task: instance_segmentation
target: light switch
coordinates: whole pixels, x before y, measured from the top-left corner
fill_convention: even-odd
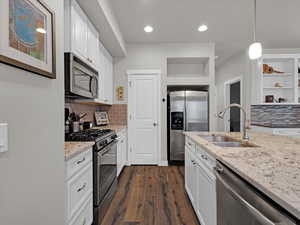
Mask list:
[[[4,152],[8,151],[8,124],[6,123],[0,123],[0,152]]]

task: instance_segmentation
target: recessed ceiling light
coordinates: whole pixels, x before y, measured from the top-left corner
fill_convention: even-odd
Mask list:
[[[154,30],[152,26],[147,25],[147,26],[144,27],[144,31],[147,33],[150,33],[154,31],[152,30]]]
[[[36,31],[40,33],[45,34],[47,33],[45,29],[43,28],[37,28]]]
[[[207,30],[208,29],[207,25],[204,25],[204,24],[200,26],[199,25],[198,30],[199,32],[203,32]]]

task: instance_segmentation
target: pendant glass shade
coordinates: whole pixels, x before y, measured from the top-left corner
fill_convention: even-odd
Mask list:
[[[260,58],[262,55],[262,47],[261,43],[257,42],[252,44],[251,44],[249,48],[249,57],[252,61],[253,60]]]

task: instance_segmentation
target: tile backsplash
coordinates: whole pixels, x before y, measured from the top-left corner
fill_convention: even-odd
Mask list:
[[[109,119],[111,124],[126,125],[127,125],[127,104],[115,104],[111,106],[108,111]]]
[[[103,111],[108,112],[110,123],[110,124],[127,125],[127,104],[115,104],[111,106],[99,106],[87,104],[83,104],[77,103],[70,101],[69,101],[65,103],[65,107],[70,109],[70,112],[75,112],[78,114],[83,113],[87,113],[87,115],[81,120],[84,121],[91,121],[95,126],[95,122],[94,113],[97,111]]]
[[[251,121],[252,125],[256,125],[277,128],[300,128],[300,105],[252,105],[251,108]]]

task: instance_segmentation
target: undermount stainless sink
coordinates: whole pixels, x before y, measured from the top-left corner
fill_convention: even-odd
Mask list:
[[[247,142],[243,143],[244,142],[213,142],[213,144],[214,144],[221,147],[258,147],[255,145],[251,144]]]
[[[240,141],[230,137],[225,136],[225,135],[212,134],[209,134],[205,135],[197,135],[200,137],[218,146],[223,147],[258,147],[257,145],[250,143],[246,141]]]
[[[227,142],[232,141],[232,138],[226,137],[228,136],[213,134],[208,135],[210,134],[206,135],[197,135],[200,137],[210,142]]]

